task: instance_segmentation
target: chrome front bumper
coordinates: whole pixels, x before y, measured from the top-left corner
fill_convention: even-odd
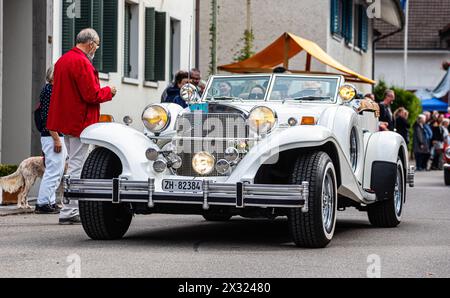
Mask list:
[[[203,181],[203,192],[193,193],[155,192],[155,179],[150,179],[147,181],[131,181],[119,179],[105,180],[73,179],[66,176],[64,179],[64,200],[93,201],[113,202],[113,204],[128,203],[145,203],[149,208],[153,208],[157,203],[172,204],[201,204],[204,210],[208,210],[210,205],[225,206],[233,206],[237,208],[253,207],[274,208],[301,208],[303,212],[308,212],[309,182],[303,182],[302,185],[271,185],[240,183],[233,184],[221,183],[215,183],[208,180]]]

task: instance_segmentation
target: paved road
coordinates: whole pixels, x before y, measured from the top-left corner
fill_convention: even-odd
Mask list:
[[[416,188],[410,189],[403,223],[397,229],[379,229],[370,227],[365,214],[352,210],[339,213],[337,231],[334,240],[328,248],[320,250],[305,250],[296,248],[290,243],[286,221],[282,219],[276,221],[235,219],[228,223],[209,223],[197,216],[171,216],[165,215],[139,216],[135,218],[125,240],[110,242],[94,242],[86,237],[81,226],[64,227],[56,225],[57,217],[32,215],[0,217],[0,277],[65,277],[69,263],[68,256],[75,254],[81,257],[81,277],[366,277],[368,266],[378,262],[369,255],[379,255],[381,277],[450,277],[450,188],[443,185],[442,173],[429,173],[418,173]]]

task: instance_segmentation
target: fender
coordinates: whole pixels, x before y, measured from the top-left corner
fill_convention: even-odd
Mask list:
[[[391,172],[395,169],[396,171],[396,166],[399,156],[399,152],[403,152],[403,166],[405,170],[408,168],[408,153],[407,146],[403,138],[398,134],[394,132],[378,132],[371,135],[366,146],[364,177],[363,185],[364,189],[372,189],[372,186],[383,183],[381,181],[377,182],[371,180],[373,176],[378,178],[386,177],[394,175]],[[374,170],[380,173],[381,168],[384,168],[389,172],[385,172],[385,175],[374,175]]]
[[[341,180],[341,185],[339,188],[339,192],[347,197],[359,202],[370,202],[375,199],[370,197],[361,189],[345,154],[337,141],[335,136],[328,128],[320,126],[298,126],[277,131],[259,142],[250,151],[235,169],[227,181],[231,183],[242,181],[253,181],[261,165],[271,163],[276,163],[278,160],[279,153],[293,149],[304,148],[319,147],[331,142],[336,149],[339,159],[339,164]]]
[[[116,123],[100,123],[87,127],[80,136],[82,143],[103,147],[112,151],[118,156],[122,163],[123,171],[121,176],[130,179],[143,181],[148,179],[151,172],[152,163],[146,158],[145,153],[147,149],[151,148],[160,149],[151,140],[142,133],[125,125]]]

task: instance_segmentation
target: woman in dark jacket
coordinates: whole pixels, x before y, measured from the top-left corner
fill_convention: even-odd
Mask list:
[[[396,132],[402,136],[407,144],[409,144],[409,135],[410,125],[408,122],[408,111],[404,108],[400,108],[396,110],[394,114],[395,118],[395,126]]]
[[[414,132],[413,137],[413,146],[416,162],[416,167],[418,171],[427,170],[427,164],[429,152],[429,148],[426,137],[425,132],[424,125],[426,121],[425,115],[420,115],[417,121],[413,127]]]
[[[433,135],[431,141],[434,152],[431,168],[433,170],[442,170],[440,167],[440,162],[442,159],[443,150],[444,142],[444,131],[442,127],[437,120],[433,120],[430,126],[431,126],[432,131]]]
[[[181,89],[185,84],[189,83],[188,78],[189,78],[189,74],[187,72],[183,71],[179,71],[175,76],[175,81],[166,89],[162,95],[161,101],[163,102],[170,103],[174,103],[179,105],[183,107],[184,108],[188,107],[188,105],[181,97],[180,93]]]

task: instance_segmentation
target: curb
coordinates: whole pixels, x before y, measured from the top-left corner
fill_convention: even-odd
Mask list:
[[[0,217],[3,217],[17,215],[30,214],[34,214],[34,209],[21,209],[4,207],[0,207]]]

